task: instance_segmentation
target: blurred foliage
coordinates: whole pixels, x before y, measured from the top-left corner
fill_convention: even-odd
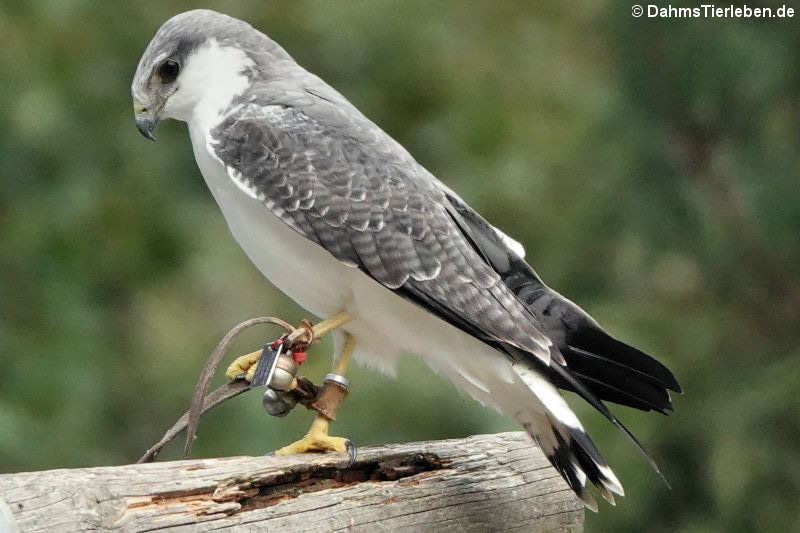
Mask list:
[[[800,332],[800,186],[800,49],[797,20],[653,20],[631,18],[630,3],[599,2],[579,8],[574,3],[373,1],[134,2],[0,1],[0,158],[3,167],[0,194],[0,472],[132,462],[186,407],[199,370],[219,337],[238,320],[271,313],[296,321],[305,315],[264,280],[234,243],[196,168],[183,124],[163,123],[157,144],[148,144],[134,129],[128,87],[140,54],[159,25],[174,13],[203,4],[247,20],[283,44],[302,64],[335,86],[486,216],[526,245],[530,261],[551,285],[586,307],[613,333],[656,355],[676,371],[686,391],[671,417],[615,409],[647,444],[674,487],[669,491],[616,431],[582,406],[579,411],[625,485],[628,498],[588,519],[589,531],[785,531],[796,518],[800,493]],[[352,374],[355,389],[334,429],[361,444],[458,436],[516,428],[512,423],[462,397],[415,359],[408,359],[394,382],[360,369]],[[301,436],[312,415],[298,410],[285,420],[266,417],[256,396],[245,395],[204,418],[195,450],[198,457],[263,453]],[[316,349],[307,374],[319,378],[328,368],[328,344]],[[236,349],[244,354],[275,332],[249,332]],[[164,455],[177,458],[179,445]]]

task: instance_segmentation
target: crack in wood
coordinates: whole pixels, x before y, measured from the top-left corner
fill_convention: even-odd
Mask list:
[[[366,482],[393,482],[419,474],[443,469],[444,463],[437,455],[430,453],[413,453],[396,455],[370,461],[358,461],[348,469],[334,466],[303,466],[266,478],[241,479],[222,486],[210,486],[188,491],[174,491],[156,494],[146,498],[129,499],[127,507],[117,522],[130,519],[132,514],[143,513],[160,515],[174,519],[176,515],[192,515],[199,519],[210,520],[269,507],[303,495],[323,490],[339,488]]]
[[[395,481],[422,473],[442,469],[443,463],[436,454],[424,453],[389,457],[379,461],[358,462],[348,469],[341,469],[334,467],[313,467],[309,469],[288,473],[280,483],[272,483],[259,487],[257,494],[239,500],[242,512],[265,508],[302,495],[322,490],[339,488],[365,482],[376,482]]]

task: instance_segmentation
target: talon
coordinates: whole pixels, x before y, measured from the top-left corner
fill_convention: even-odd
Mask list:
[[[348,454],[348,461],[346,464],[346,468],[352,467],[356,461],[357,453],[357,447],[352,441],[348,439],[345,443],[346,450]]]

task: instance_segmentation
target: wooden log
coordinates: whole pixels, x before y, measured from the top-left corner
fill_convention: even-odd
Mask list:
[[[0,498],[9,505],[20,532],[144,531],[165,530],[182,532],[227,531],[321,532],[326,531],[454,531],[582,531],[584,507],[526,434],[517,432],[457,439],[360,448],[356,464],[346,468],[347,459],[340,454],[309,454],[290,457],[263,456],[189,460],[110,467],[67,469],[0,475]]]

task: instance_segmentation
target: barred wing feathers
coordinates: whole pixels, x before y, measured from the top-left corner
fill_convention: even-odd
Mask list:
[[[533,355],[548,365],[551,341],[538,329],[536,320],[466,239],[447,211],[447,199],[435,180],[405,150],[360,114],[356,118],[312,94],[280,99],[281,103],[246,103],[235,109],[212,132],[210,146],[241,188],[265,203],[267,208],[302,235],[320,245],[344,263],[358,267],[381,284],[422,305],[449,322],[488,342],[508,344]]]

